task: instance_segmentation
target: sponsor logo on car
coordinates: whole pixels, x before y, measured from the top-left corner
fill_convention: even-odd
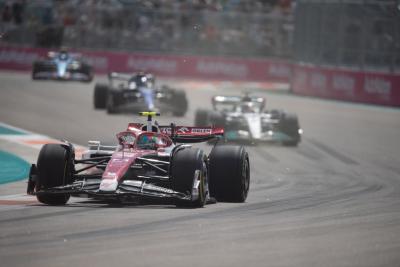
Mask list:
[[[176,132],[179,133],[188,133],[191,131],[186,127],[181,127],[177,129]]]
[[[210,134],[212,133],[212,129],[210,128],[192,128],[192,131],[190,131],[194,134]]]
[[[174,131],[178,134],[212,134],[212,128],[201,128],[183,127],[177,127]],[[161,130],[160,131],[165,134],[171,134],[171,128],[169,127],[163,127],[159,129]]]

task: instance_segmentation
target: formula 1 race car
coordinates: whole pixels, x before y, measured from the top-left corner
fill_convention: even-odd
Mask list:
[[[188,103],[185,92],[181,90],[173,89],[167,86],[155,87],[155,77],[151,74],[141,72],[131,74],[111,72],[108,76],[109,84],[96,84],[94,90],[94,107],[97,109],[106,109],[108,113],[131,112],[135,112],[141,110],[149,110],[161,112],[171,113],[175,116],[184,116],[188,108]]]
[[[261,97],[250,96],[246,94],[243,96],[214,96],[212,99],[213,111],[201,109],[197,110],[195,116],[195,126],[212,125],[223,127],[225,131],[225,137],[227,141],[255,143],[265,141],[279,142],[285,145],[292,146],[296,146],[301,140],[302,129],[300,128],[297,116],[280,110],[264,110],[265,104],[265,99]]]
[[[85,62],[80,58],[79,54],[70,53],[64,50],[59,51],[61,52],[49,52],[46,59],[42,60],[35,61],[33,64],[32,73],[32,79],[35,80],[41,79],[64,80],[91,82],[93,79],[93,73],[92,68],[89,64]]]
[[[133,201],[138,203],[159,202],[185,207],[201,207],[208,203],[212,203],[216,201],[239,202],[245,202],[248,193],[250,182],[250,168],[248,155],[243,146],[216,145],[208,156],[200,149],[187,144],[206,141],[223,135],[223,129],[210,127],[198,127],[176,126],[172,124],[168,126],[161,126],[151,120],[153,116],[159,115],[154,112],[145,112],[141,113],[149,118],[147,123],[130,123],[127,129],[117,134],[118,146],[105,146],[96,141],[89,141],[89,150],[84,152],[81,159],[76,159],[73,145],[69,143],[53,144],[47,144],[43,146],[38,157],[37,164],[32,165],[29,176],[27,194],[36,195],[39,202],[50,205],[65,205],[71,196],[85,196],[103,200]]]

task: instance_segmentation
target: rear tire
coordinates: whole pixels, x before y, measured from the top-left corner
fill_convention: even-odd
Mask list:
[[[94,105],[95,109],[105,109],[106,107],[106,103],[108,91],[108,86],[103,84],[96,84],[94,90]]]
[[[202,150],[198,149],[190,148],[186,148],[179,150],[174,154],[172,161],[171,173],[172,175],[172,186],[173,190],[179,192],[192,195],[192,189],[196,181],[194,181],[196,169],[200,171],[198,190],[199,195],[197,199],[189,201],[178,201],[175,206],[182,207],[192,207],[199,208],[204,206],[206,202],[207,198],[208,190],[208,186],[207,182],[208,178],[206,163],[206,159]]]
[[[214,147],[210,154],[209,161],[209,185],[211,197],[215,197],[218,201],[231,202],[245,202],[247,197],[250,185],[250,168],[248,155],[243,146],[236,146],[224,145]]]
[[[217,112],[216,111],[209,113],[208,118],[209,116],[209,123],[210,123],[215,127],[220,127],[225,128],[225,117],[221,112]]]
[[[117,113],[116,102],[117,94],[113,93],[112,91],[108,91],[106,101],[106,105],[107,113],[109,114],[113,114]]]
[[[195,126],[202,127],[207,126],[208,124],[208,110],[201,109],[197,109],[199,110],[196,110],[195,119]]]
[[[87,75],[87,79],[85,80],[84,81],[84,82],[89,83],[93,81],[93,75],[94,77],[92,67],[90,65],[84,64],[82,68],[82,72]]]
[[[185,115],[187,111],[188,107],[188,103],[185,92],[180,90],[175,90],[173,93],[173,97],[172,104],[177,108],[173,111],[173,115],[176,116],[181,117]]]
[[[47,144],[42,147],[39,155],[37,163],[38,177],[36,187],[36,191],[45,190],[50,188],[68,184],[72,182],[72,178],[70,174],[69,158],[70,154],[66,148],[59,144]],[[65,205],[70,198],[70,194],[41,193],[36,196],[39,202],[50,205]]]
[[[34,80],[38,80],[40,79],[36,77],[36,73],[38,72],[39,67],[37,62],[34,62],[32,68],[32,79]]]

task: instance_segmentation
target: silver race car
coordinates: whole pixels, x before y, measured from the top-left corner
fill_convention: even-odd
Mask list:
[[[253,96],[246,94],[242,96],[214,96],[212,99],[213,110],[200,109],[196,111],[195,118],[195,126],[212,125],[223,127],[225,131],[225,141],[249,143],[255,143],[267,141],[276,142],[289,146],[297,146],[300,141],[303,130],[300,128],[298,119],[296,115],[280,110],[264,110],[265,106],[265,98]]]

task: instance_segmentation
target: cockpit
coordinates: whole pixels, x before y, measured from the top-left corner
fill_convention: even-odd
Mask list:
[[[250,102],[243,102],[238,105],[236,105],[234,111],[242,113],[256,113],[260,112],[260,105],[256,104],[258,103]]]
[[[139,137],[138,136],[136,146],[138,149],[149,150],[156,150],[159,148],[164,148],[169,146],[172,144],[171,140],[160,134],[151,132],[147,132],[140,134]]]
[[[151,88],[154,86],[154,78],[152,75],[148,74],[137,74],[128,81],[129,90],[130,89],[136,89],[140,87]]]
[[[69,56],[67,52],[61,52],[58,54],[58,58],[61,60],[66,60],[70,57]]]
[[[142,150],[156,150],[160,148],[164,148],[168,147],[172,145],[172,141],[167,137],[159,133],[153,132],[143,132],[138,135],[137,136],[135,132],[126,131],[118,134],[117,136],[120,146],[124,148],[136,148]]]

